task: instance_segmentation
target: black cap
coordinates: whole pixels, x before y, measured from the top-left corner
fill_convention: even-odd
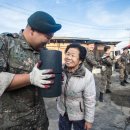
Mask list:
[[[128,50],[128,47],[126,47],[122,49],[124,50],[122,51],[127,50]]]
[[[59,30],[60,30],[62,26],[60,25],[62,24],[57,24],[52,16],[45,12],[41,11],[38,11],[34,13],[28,18],[28,23],[30,27],[33,27],[31,28],[42,33],[48,34],[50,33],[54,33]]]

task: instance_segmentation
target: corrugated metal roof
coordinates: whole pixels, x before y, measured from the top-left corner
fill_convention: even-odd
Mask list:
[[[107,44],[111,45],[115,45],[119,43],[121,41],[109,41],[105,42],[107,41],[96,40],[88,38],[74,37],[53,37],[50,41],[50,42],[57,43],[81,43],[81,44],[85,43],[89,43],[102,44],[106,44],[109,45]]]
[[[92,40],[90,38],[86,38],[74,37],[55,37],[55,36],[51,39],[57,39],[58,40],[62,39],[63,41],[63,39],[67,40],[71,40],[69,39],[74,40]]]

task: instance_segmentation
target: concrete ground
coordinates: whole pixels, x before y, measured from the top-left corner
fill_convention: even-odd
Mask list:
[[[130,130],[130,122],[127,122],[126,118],[129,116],[130,116],[130,108],[119,106],[112,102],[110,94],[105,94],[104,101],[103,103],[99,102],[97,102],[96,107],[95,117],[95,121],[94,121],[92,130]],[[49,130],[58,130],[58,116],[59,116],[58,112],[56,108],[56,98],[44,98],[46,106],[46,108],[49,120]],[[118,89],[116,88],[120,88],[123,86],[120,86],[119,82],[118,73],[116,72],[114,72],[113,76],[112,74],[112,79],[111,90]],[[96,74],[95,78],[97,90],[97,98],[99,93],[99,92],[100,78],[99,73],[98,76]],[[124,87],[127,88],[125,89],[130,88],[130,84]],[[129,77],[129,81],[130,83],[130,79]]]

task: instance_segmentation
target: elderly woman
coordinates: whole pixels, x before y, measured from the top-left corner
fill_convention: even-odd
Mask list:
[[[83,62],[85,58],[86,54],[86,48],[78,44],[71,44],[69,45],[68,45],[65,51],[65,65],[63,69],[64,79],[62,87],[62,93],[57,102],[57,107],[60,114],[59,119],[59,130],[71,130],[72,124],[74,130],[90,130],[92,126],[93,120],[94,122],[95,102],[95,98],[96,94],[95,89],[95,83],[94,78],[91,72],[83,66]]]

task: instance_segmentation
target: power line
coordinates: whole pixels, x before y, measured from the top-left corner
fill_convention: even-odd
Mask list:
[[[115,27],[106,27],[94,25],[90,25],[86,24],[88,25],[76,23],[75,22],[71,22],[67,20],[65,20],[58,18],[59,20],[66,24],[66,23],[74,26],[78,26],[82,28],[85,28],[99,30],[125,30],[128,28],[126,27],[121,27],[123,28],[119,27],[121,28],[117,27],[119,28]]]
[[[123,30],[127,30],[127,28],[125,27],[120,28],[122,27],[118,28],[120,27],[107,27],[94,25],[90,25],[86,24],[88,25],[77,23],[67,20],[60,18],[56,18],[59,20],[63,22],[63,23],[67,23],[68,24],[73,25],[74,29],[76,27],[83,29],[82,28],[88,29],[101,30],[114,30],[112,31],[116,30],[114,31]],[[32,10],[31,10],[20,7],[7,3],[3,4],[0,4],[1,7],[4,8],[5,8],[12,11],[13,10],[23,14],[30,14],[30,13],[34,11]],[[130,37],[124,37],[122,38],[94,38],[97,39],[117,39],[118,41],[118,39],[122,40],[126,40]]]
[[[1,7],[5,9],[7,9],[13,11],[17,11],[18,13],[27,14],[31,14],[28,12],[32,12],[31,11],[18,7],[17,8],[11,5],[5,4],[0,4],[0,8]]]
[[[112,27],[114,26],[110,27],[100,26],[94,25],[90,25],[86,24],[88,25],[85,24],[75,23],[75,21],[71,21],[56,17],[56,18],[62,22],[62,23],[66,23],[71,25],[80,27],[81,28],[85,28],[97,30],[116,30],[114,31],[121,30],[125,30],[127,29],[126,25],[125,27],[116,27],[118,26]],[[16,10],[21,13],[23,13],[23,12],[27,14],[31,14],[29,13],[33,11],[33,10],[26,9],[19,6],[20,7],[7,3],[3,4],[0,4],[0,6],[4,8],[11,9],[12,12],[12,8],[14,10]],[[123,26],[125,25],[121,25],[119,26]]]

